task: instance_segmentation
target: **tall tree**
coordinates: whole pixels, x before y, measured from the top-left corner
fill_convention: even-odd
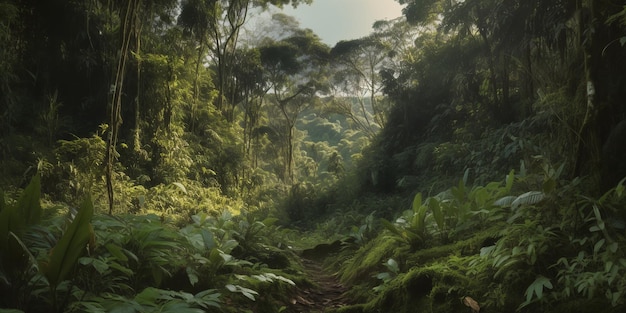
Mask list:
[[[218,94],[216,98],[215,106],[222,111],[231,122],[234,118],[234,109],[237,104],[234,98],[234,86],[231,80],[240,33],[247,20],[249,9],[253,6],[265,8],[270,4],[277,6],[281,6],[289,4],[296,6],[300,3],[310,3],[310,0],[265,0],[261,1],[243,0],[188,0],[183,2],[179,19],[179,23],[192,32],[199,43],[197,65],[198,70],[205,61],[204,49],[210,50],[208,57],[215,71],[215,82]],[[196,82],[195,86],[196,92],[198,87]]]
[[[313,103],[315,97],[327,87],[326,78],[326,67],[328,60],[329,48],[310,30],[306,29],[289,38],[261,47],[261,60],[265,69],[271,92],[277,109],[282,117],[282,133],[285,139],[283,144],[284,154],[284,162],[283,181],[290,183],[294,181],[293,171],[294,163],[294,137],[295,125],[300,113]]]
[[[418,28],[412,27],[402,18],[389,21],[385,20],[377,21],[373,26],[373,32],[369,35],[359,39],[347,41],[340,41],[331,51],[334,75],[334,86],[340,94],[355,99],[360,109],[359,119],[352,112],[352,105],[349,100],[342,107],[359,127],[373,136],[376,129],[384,126],[386,118],[385,101],[381,98],[383,85],[380,72],[384,70],[400,70],[397,59],[408,57],[414,42],[419,32]],[[364,100],[368,99],[367,106]]]

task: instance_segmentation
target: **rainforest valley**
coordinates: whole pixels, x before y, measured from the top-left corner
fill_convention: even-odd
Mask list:
[[[337,313],[482,312],[625,312],[626,299],[626,5],[616,0],[397,0],[403,7],[403,17],[375,22],[368,36],[340,41],[332,47],[277,8],[306,6],[313,0],[0,0],[0,312],[333,312]]]

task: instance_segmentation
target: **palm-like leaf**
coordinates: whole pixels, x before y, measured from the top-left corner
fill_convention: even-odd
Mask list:
[[[543,200],[545,196],[546,195],[542,192],[538,191],[531,191],[518,196],[511,204],[511,208],[515,209],[521,205],[530,205],[535,204]]]
[[[94,235],[90,222],[94,211],[92,202],[90,196],[83,201],[78,213],[55,247],[51,251],[50,256],[47,262],[42,262],[41,267],[43,273],[52,288],[56,288],[58,284],[67,278],[81,256],[85,251],[86,246],[92,239]]]

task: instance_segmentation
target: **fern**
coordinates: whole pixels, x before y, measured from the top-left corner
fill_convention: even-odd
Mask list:
[[[545,195],[543,192],[537,191],[532,191],[525,193],[517,197],[511,204],[512,209],[515,209],[522,205],[531,205],[536,204],[540,202],[544,199]]]
[[[494,204],[495,206],[506,207],[510,207],[514,201],[519,197],[516,196],[505,196],[495,201]]]

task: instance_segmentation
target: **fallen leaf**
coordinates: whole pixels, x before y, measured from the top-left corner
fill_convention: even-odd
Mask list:
[[[472,298],[468,296],[465,296],[462,300],[465,305],[471,308],[473,313],[477,313],[480,311],[480,307],[477,301]]]

